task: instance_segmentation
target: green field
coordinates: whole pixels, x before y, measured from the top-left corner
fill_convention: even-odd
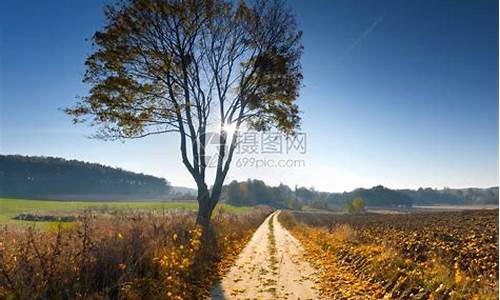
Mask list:
[[[40,200],[12,199],[0,198],[0,224],[17,224],[36,223],[30,222],[14,220],[12,218],[21,213],[29,213],[41,215],[47,214],[68,212],[75,213],[82,212],[86,209],[93,209],[106,208],[112,210],[149,210],[164,211],[181,210],[196,211],[198,207],[197,201],[157,202],[116,202],[104,201],[100,202],[92,201],[52,201]],[[216,209],[222,209],[227,212],[234,213],[241,213],[249,211],[251,207],[237,207],[222,203]],[[35,222],[38,223],[54,223],[52,222]]]

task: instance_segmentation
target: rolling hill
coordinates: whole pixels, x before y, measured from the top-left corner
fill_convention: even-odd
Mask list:
[[[141,200],[164,199],[168,197],[172,186],[165,179],[132,172],[99,164],[53,157],[10,155],[0,155],[0,197],[32,198],[41,199],[76,200]]]

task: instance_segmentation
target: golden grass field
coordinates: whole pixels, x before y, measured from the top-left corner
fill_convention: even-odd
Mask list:
[[[70,226],[52,226],[48,228],[4,225],[0,231],[0,299],[199,299],[209,295],[212,286],[225,271],[270,211],[264,208],[245,208],[229,213],[219,209],[213,219],[214,237],[202,246],[202,231],[195,223],[195,214],[191,211],[169,211],[159,214],[152,210],[128,210],[124,213],[109,216],[90,211],[85,212]]]

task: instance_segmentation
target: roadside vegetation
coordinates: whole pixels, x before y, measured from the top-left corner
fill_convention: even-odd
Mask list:
[[[220,212],[213,219],[215,239],[202,247],[201,229],[195,222],[195,212],[179,212],[160,215],[142,212],[105,218],[89,213],[69,228],[58,227],[52,230],[38,230],[31,228],[3,228],[0,232],[0,299],[200,299],[208,295],[213,284],[225,271],[250,238],[255,230],[271,211],[265,208],[257,208],[239,215]]]
[[[375,214],[353,215],[338,215],[314,213],[293,213],[287,212],[280,214],[280,220],[302,243],[305,248],[306,258],[320,270],[321,284],[321,292],[325,297],[354,299],[381,298],[396,299],[498,299],[498,210],[484,211],[425,213],[398,215],[379,215]]]

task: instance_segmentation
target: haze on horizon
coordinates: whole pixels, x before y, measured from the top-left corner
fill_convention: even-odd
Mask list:
[[[265,156],[274,159],[297,159],[305,161],[305,166],[281,168],[244,168],[233,166],[227,180],[262,179],[273,186],[282,182],[291,186],[313,186],[318,190],[334,192],[381,185],[391,188],[446,187],[488,187],[498,185],[498,1],[457,1],[421,2],[381,1],[352,6],[349,1],[297,1],[289,1],[304,32],[304,85],[298,102],[303,114],[302,132],[307,135],[306,153],[289,156]],[[74,1],[44,3],[37,1],[3,3],[0,13],[0,153],[54,156],[100,163],[129,170],[164,177],[174,185],[195,186],[180,160],[178,137],[174,134],[122,142],[109,142],[87,139],[94,129],[85,126],[73,126],[69,117],[58,110],[73,104],[77,95],[86,95],[87,87],[81,83],[86,55],[90,52],[90,42],[86,41],[103,23],[102,5],[110,1]]]

